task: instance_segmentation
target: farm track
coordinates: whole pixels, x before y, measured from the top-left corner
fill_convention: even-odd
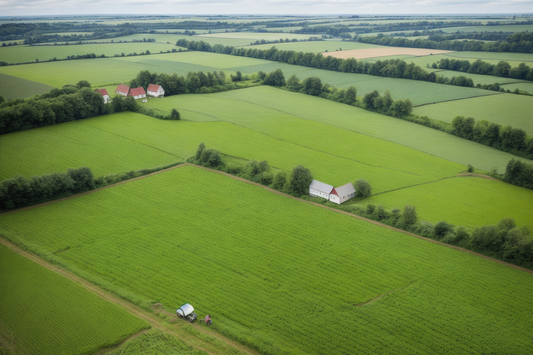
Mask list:
[[[196,349],[205,351],[209,354],[224,354],[223,350],[219,351],[215,350],[213,345],[207,344],[198,345],[198,339],[181,329],[183,325],[190,324],[185,322],[180,322],[172,325],[163,323],[164,321],[155,314],[142,309],[119,297],[111,294],[86,280],[66,270],[51,264],[49,262],[34,254],[26,251],[6,240],[0,238],[0,243],[7,247],[11,250],[44,267],[76,283],[105,300],[118,305],[131,314],[148,322],[152,328],[166,332],[178,338]],[[229,339],[223,337],[216,333],[206,330],[198,324],[193,324],[196,330],[217,338],[225,343],[232,348],[236,348],[244,354],[260,355],[259,353]],[[118,347],[128,340],[144,334],[145,331],[141,331],[132,335],[113,348],[108,347],[101,349],[94,354],[96,355],[103,354]]]

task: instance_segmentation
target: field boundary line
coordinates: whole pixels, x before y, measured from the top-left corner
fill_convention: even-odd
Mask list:
[[[164,320],[158,317],[155,313],[151,313],[95,285],[81,277],[63,268],[54,265],[30,251],[25,251],[20,247],[5,239],[0,236],[0,243],[16,253],[43,267],[56,273],[72,281],[106,301],[110,302],[119,306],[125,311],[147,322],[151,328],[159,330],[170,334],[178,338],[185,343],[197,350],[202,350],[209,354],[214,354],[214,353],[186,339],[177,331],[180,327],[189,323],[185,322],[175,323],[169,323],[165,326]],[[197,324],[192,324],[197,330],[204,333],[217,338],[225,343],[229,346],[237,349],[247,354],[260,355],[256,351],[221,335],[215,332],[205,330],[205,329]],[[128,340],[142,334],[141,333],[147,329],[134,333],[114,346],[101,348],[94,354],[101,354],[119,347]],[[205,341],[198,338],[191,334],[189,336],[203,342]],[[216,349],[216,345],[211,345]]]
[[[503,92],[493,92],[483,95],[475,96],[464,98],[453,99],[436,102],[422,104],[414,106],[412,107],[415,108],[416,108],[428,105],[434,105],[442,103],[450,102],[455,101],[459,101],[463,100],[472,99],[489,96],[504,94]],[[443,121],[437,120],[437,121],[441,122],[445,122]]]

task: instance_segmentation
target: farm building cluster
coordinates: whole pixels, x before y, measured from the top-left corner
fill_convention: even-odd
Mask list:
[[[309,187],[309,192],[310,196],[323,198],[332,202],[340,205],[342,203],[355,197],[355,189],[352,183],[347,184],[339,187],[334,187],[328,184],[315,180],[313,180]]]
[[[146,91],[143,87],[131,88],[127,85],[123,84],[119,84],[115,92],[120,95],[125,96],[133,96],[135,100],[142,99],[145,103],[147,100],[147,95],[155,97],[164,97],[165,92],[161,85],[149,84]],[[103,96],[105,104],[111,101],[106,89],[96,89],[94,91],[99,93]]]

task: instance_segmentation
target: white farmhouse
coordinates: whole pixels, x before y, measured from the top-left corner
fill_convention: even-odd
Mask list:
[[[158,97],[164,97],[164,94],[165,92],[161,85],[149,84],[147,88],[147,94],[151,96]]]
[[[310,185],[309,188],[309,192],[310,196],[317,197],[326,198],[324,199],[329,199],[331,191],[333,190],[333,186],[326,184],[316,180],[313,180]]]
[[[330,201],[340,205],[342,203],[354,197],[355,197],[355,189],[352,183],[348,183],[348,184],[341,186],[342,187],[333,188],[330,194],[329,199]]]
[[[139,88],[134,88],[129,90],[128,96],[133,96],[135,100],[139,99],[143,99],[143,102],[146,102],[146,93],[143,87],[137,87]]]
[[[111,99],[109,95],[108,94],[106,89],[95,89],[94,92],[98,92],[99,93],[103,96],[104,100],[104,103],[107,104],[109,102],[111,102]]]
[[[116,90],[116,93],[123,96],[128,96],[130,89],[131,88],[127,85],[123,84],[119,84]]]

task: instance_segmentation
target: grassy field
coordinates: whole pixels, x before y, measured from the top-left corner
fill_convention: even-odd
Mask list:
[[[447,33],[464,32],[525,32],[523,31],[529,32],[533,31],[533,25],[501,25],[497,26],[477,26],[455,27],[441,28],[442,31]]]
[[[462,51],[458,52],[454,52],[446,54],[444,56],[463,59],[470,59],[495,60],[499,61],[501,60],[515,62],[533,62],[533,54],[529,53],[516,53],[494,52],[477,52]],[[512,65],[513,67],[516,65]]]
[[[165,44],[150,42],[142,43],[125,43],[119,44],[115,43],[103,44],[93,44],[49,46],[32,46],[22,45],[0,48],[0,55],[5,62],[12,63],[18,63],[35,62],[37,58],[40,61],[47,61],[54,58],[61,59],[65,59],[69,56],[82,55],[93,53],[99,56],[103,54],[107,56],[119,55],[123,53],[126,55],[135,53],[139,54],[148,50],[152,53],[158,53],[161,51],[165,52],[177,48],[174,44]]]
[[[24,242],[31,243],[51,252],[65,250],[58,256],[67,263],[112,282],[114,286],[162,303],[169,311],[186,301],[192,303],[200,315],[213,314],[214,329],[225,335],[262,349],[262,353],[321,354],[398,354],[466,354],[501,353],[528,354],[533,344],[531,329],[533,325],[531,298],[533,283],[533,275],[468,254],[421,240],[263,190],[227,177],[193,167],[183,167],[161,174],[62,202],[0,217],[2,227]]]
[[[348,42],[327,40],[325,41],[313,41],[299,42],[281,43],[271,44],[255,45],[251,48],[255,48],[265,50],[269,49],[273,46],[280,50],[292,50],[307,53],[307,52],[320,53],[327,51],[333,51],[340,50],[377,48],[381,48],[384,46],[355,42]]]
[[[312,35],[304,34],[296,34],[292,33],[288,34],[268,33],[262,32],[221,32],[223,33],[204,34],[196,37],[204,38],[217,39],[245,39],[249,41],[255,42],[255,40],[259,40],[263,39],[268,41],[279,40],[281,37],[284,41],[285,38],[301,40],[306,40]]]
[[[430,71],[433,69],[428,67],[442,59],[448,59],[469,60],[471,63],[479,59],[475,56],[482,57],[486,53],[493,59],[488,58],[479,58],[484,61],[494,65],[498,64],[502,60],[507,62],[513,67],[518,67],[519,64],[525,62],[532,66],[526,59],[531,59],[527,57],[521,57],[524,59],[520,61],[521,56],[514,56],[518,53],[497,53],[500,54],[504,54],[506,55],[495,56],[493,52],[467,52],[470,53],[478,53],[470,57],[459,57],[464,52],[454,52],[449,54],[426,56],[407,59],[406,62],[412,62],[422,67],[425,70]],[[515,60],[510,60],[505,58],[508,56],[511,58],[518,58]],[[460,75],[465,75],[469,73],[463,73]]]
[[[151,330],[150,331],[135,338],[130,340],[116,349],[105,353],[109,355],[206,355],[207,353],[199,350],[195,350],[176,337],[170,335],[161,331]]]
[[[13,76],[0,73],[0,95],[4,97],[7,100],[11,99],[24,98],[30,97],[36,94],[41,94],[49,91],[54,88],[51,86]]]
[[[440,71],[435,71],[437,75],[441,75],[448,78],[456,77],[461,75],[472,79],[475,85],[480,84],[484,85],[485,84],[492,84],[497,83],[501,84],[508,83],[528,83],[527,81],[506,77],[508,78],[494,76],[490,75],[483,75],[467,73],[457,71],[447,70],[438,70]]]
[[[148,327],[147,323],[129,314],[117,306],[104,300],[75,283],[17,254],[1,244],[0,246],[0,300],[0,335],[2,339],[0,346],[2,353],[11,354],[10,350],[15,354],[87,354],[92,353],[103,347],[118,343],[130,335]]]
[[[505,88],[503,89],[513,91],[516,89],[520,89],[518,90],[529,92],[527,93],[533,94],[533,83],[531,82],[524,82],[522,83],[516,83],[503,85],[502,88]]]
[[[423,115],[443,121],[448,122],[452,122],[453,118],[458,115],[462,115],[466,117],[473,117],[477,120],[485,120],[503,125],[510,125],[515,128],[520,128],[526,131],[529,135],[533,135],[533,121],[531,118],[531,109],[533,106],[533,96],[510,94],[506,93],[497,95],[466,99],[440,103],[418,107],[414,109],[414,113],[418,115]]]
[[[368,203],[383,204],[386,209],[402,208],[407,204],[415,206],[420,219],[435,223],[441,220],[452,221],[461,221],[460,225],[470,228],[474,228],[483,225],[494,225],[503,218],[508,217],[514,218],[518,226],[526,225],[531,231],[533,227],[533,220],[530,215],[533,210],[533,191],[501,182],[501,181],[475,177],[456,177],[423,185],[415,186],[370,197],[358,204],[365,207]],[[462,216],[467,210],[468,217]]]
[[[463,165],[472,164],[477,168],[487,170],[497,167],[500,172],[504,171],[508,161],[515,156],[426,127],[390,117],[370,112],[350,106],[302,94],[289,92],[265,86],[208,95],[181,95],[158,99],[150,100],[147,105],[167,113],[174,107],[181,111],[183,119],[199,121],[206,121],[220,120],[230,122],[273,135],[279,136],[268,126],[272,119],[288,114],[301,119],[322,123],[406,146]],[[253,117],[267,117],[261,122]],[[281,127],[277,132],[285,131]],[[317,138],[318,142],[325,138]],[[238,106],[239,114],[235,113]]]
[[[337,185],[341,185],[365,176],[374,181],[374,190],[385,191],[454,175],[464,170],[464,166],[433,157],[423,153],[391,143],[319,123],[303,121],[289,115],[280,115],[271,111],[262,117],[271,121],[261,123],[259,117],[255,124],[269,126],[271,130],[255,128],[259,131],[224,122],[186,122],[164,121],[137,114],[123,113],[5,135],[0,142],[0,149],[10,154],[2,155],[0,176],[7,179],[18,173],[28,176],[65,170],[70,167],[90,166],[96,176],[158,166],[181,160],[194,154],[196,148],[202,140],[207,146],[216,147],[226,154],[244,159],[267,160],[272,166],[289,171],[296,165],[301,164],[311,169],[316,177]],[[331,146],[314,141],[321,137],[324,130],[333,138],[323,137]],[[261,110],[259,106],[248,105],[251,113]],[[42,159],[42,151],[54,159]],[[225,110],[233,110],[227,101]]]

